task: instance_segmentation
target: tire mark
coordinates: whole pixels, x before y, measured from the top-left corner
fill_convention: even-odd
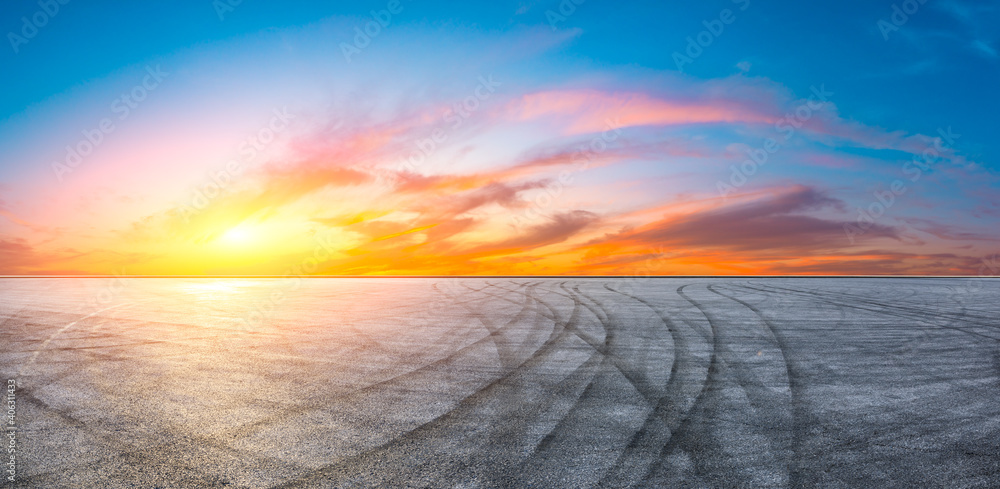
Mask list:
[[[644,485],[650,483],[656,472],[661,468],[666,455],[676,449],[681,449],[685,446],[691,446],[690,452],[697,452],[697,448],[701,445],[698,441],[696,434],[692,432],[693,413],[697,410],[703,408],[709,392],[715,387],[721,384],[721,378],[719,355],[720,346],[717,326],[708,316],[699,304],[685,294],[684,289],[694,284],[686,284],[676,288],[676,293],[687,301],[702,313],[708,322],[711,334],[711,352],[706,380],[691,406],[683,417],[674,433],[660,450],[657,463],[648,470],[643,480]]]
[[[893,307],[882,303],[880,306],[886,308],[882,310],[865,307],[850,303],[838,302],[834,299],[828,299],[819,294],[791,289],[786,289],[786,292],[797,294],[801,296],[813,298],[815,300],[838,306],[878,313],[889,316],[915,320],[937,327],[949,329],[962,332],[966,334],[990,340],[1000,342],[1000,338],[980,333],[956,326],[946,325],[926,320],[919,312],[914,313],[904,312],[889,312],[888,310]],[[745,288],[767,293],[773,292],[755,287],[745,286],[739,286]]]
[[[608,312],[601,303],[589,295],[580,291],[577,285],[573,289],[576,293],[592,302],[597,309],[583,302],[584,307],[590,310],[598,319],[606,332],[605,339],[597,350],[606,357],[610,365],[620,372],[652,408],[657,403],[661,395],[650,386],[649,382],[627,365],[625,359],[614,351],[617,346],[619,325],[614,324]]]
[[[504,372],[508,370],[516,363],[516,355],[508,339],[502,336],[503,331],[510,326],[519,322],[524,318],[528,311],[533,309],[530,294],[532,287],[522,283],[518,290],[524,289],[523,300],[520,311],[502,326],[498,327],[482,313],[463,302],[458,303],[480,322],[487,331],[489,337],[493,344]],[[452,299],[456,298],[443,291],[434,284],[434,290]]]
[[[472,409],[476,403],[488,398],[492,391],[509,382],[516,375],[522,373],[528,368],[542,362],[542,355],[553,352],[558,340],[566,338],[573,329],[568,323],[579,316],[575,311],[566,324],[562,325],[563,333],[548,341],[532,356],[502,376],[462,400],[452,409],[383,444],[351,457],[317,469],[297,479],[273,487],[272,489],[298,487],[312,481],[318,481],[344,471],[355,465],[361,465],[366,460],[373,458],[377,459],[398,448],[404,450],[414,438],[431,436],[435,430],[447,431],[455,421]],[[588,369],[581,365],[574,373],[584,372]],[[583,365],[589,365],[586,361]]]
[[[457,357],[463,355],[487,342],[493,341],[491,336],[487,335],[454,351],[443,357],[434,361],[416,368],[364,386],[352,391],[334,397],[320,404],[310,403],[289,407],[273,415],[265,417],[253,422],[222,432],[223,436],[240,437],[248,436],[262,427],[274,423],[279,420],[284,419],[307,412],[325,408],[331,400],[345,401],[378,391],[393,383],[398,383],[405,379],[445,366]]]
[[[700,300],[687,293],[685,289],[693,284],[678,287],[678,294],[699,309],[708,322],[712,332],[713,356],[709,375],[694,405],[673,437],[664,448],[660,462],[643,482],[650,483],[662,472],[664,463],[671,452],[678,448],[693,457],[696,474],[712,479],[714,484],[733,484],[732,477],[741,476],[747,479],[742,484],[760,485],[776,476],[788,482],[788,455],[782,447],[788,447],[791,430],[764,428],[774,423],[791,428],[790,396],[787,400],[775,396],[773,388],[755,372],[771,377],[778,372],[764,364],[745,363],[746,352],[735,352],[724,344],[723,322]],[[746,340],[741,335],[728,340],[744,346]],[[738,434],[731,432],[727,426],[744,428],[746,433]],[[740,413],[745,419],[731,417],[730,413]],[[781,385],[787,384],[782,374]],[[734,458],[733,452],[741,454],[738,458]],[[758,337],[755,341],[762,341],[764,337]]]
[[[102,312],[124,306],[129,305],[136,305],[134,304],[119,304],[112,306],[93,312],[67,324],[47,337],[42,343],[38,350],[34,351],[28,362],[27,362],[18,370],[17,377],[23,377],[26,369],[34,365],[40,353],[45,350],[50,343],[58,336],[72,328],[81,321],[88,319]]]
[[[833,291],[828,291],[821,293],[808,289],[791,289],[769,285],[755,284],[778,290],[823,298],[829,300],[830,296],[839,297],[844,300],[854,301],[889,310],[894,310],[898,314],[910,314],[919,317],[935,317],[944,320],[958,321],[992,329],[1000,329],[997,324],[984,324],[974,321],[967,321],[968,317],[987,320],[991,320],[994,318],[975,316],[968,316],[963,313],[953,314],[940,312],[918,307],[906,307],[873,300],[867,297]],[[884,313],[885,311],[866,309],[870,311]]]
[[[684,410],[682,402],[685,386],[700,385],[702,377],[696,374],[696,358],[692,353],[686,339],[670,318],[641,298],[612,288],[605,284],[606,289],[639,302],[652,311],[661,321],[671,335],[674,347],[674,352],[670,378],[665,388],[664,394],[647,417],[639,431],[634,434],[614,465],[599,481],[598,487],[617,487],[630,478],[638,478],[637,484],[646,478],[655,464],[662,456],[662,449],[680,426],[691,406]],[[656,451],[651,453],[650,447],[656,447]]]
[[[808,467],[802,461],[802,445],[805,435],[804,425],[807,414],[805,410],[802,377],[789,359],[789,349],[787,340],[771,321],[766,318],[761,310],[756,306],[740,299],[718,291],[713,285],[709,285],[708,289],[716,294],[729,299],[742,305],[752,312],[766,325],[778,346],[785,367],[792,403],[793,415],[792,440],[792,459],[789,474],[789,487],[804,487],[802,480],[802,472]]]

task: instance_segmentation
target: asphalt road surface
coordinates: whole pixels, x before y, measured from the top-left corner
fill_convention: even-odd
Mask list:
[[[1000,487],[1000,281],[973,279],[887,278],[658,278],[306,279],[18,279],[0,279],[0,381],[15,380],[13,429],[4,417],[4,471],[11,469],[7,449],[13,435],[16,476],[6,486],[39,488],[612,487]]]

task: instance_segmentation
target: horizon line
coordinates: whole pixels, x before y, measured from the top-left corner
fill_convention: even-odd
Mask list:
[[[762,275],[758,274],[754,275],[152,275],[106,274],[102,275],[92,274],[70,275],[0,275],[0,279],[11,278],[271,278],[427,278],[944,278],[995,279],[1000,278],[998,275],[891,275],[887,274],[869,275],[845,274],[810,274],[794,275],[784,274]]]

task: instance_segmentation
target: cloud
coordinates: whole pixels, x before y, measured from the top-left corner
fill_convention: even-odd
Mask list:
[[[348,102],[332,103],[289,136],[288,148],[268,154],[269,161],[248,169],[218,196],[203,196],[204,206],[190,201],[172,204],[134,221],[121,248],[139,244],[160,251],[181,244],[204,244],[244,221],[279,223],[302,244],[319,231],[339,232],[338,255],[322,267],[327,273],[465,273],[547,270],[557,273],[630,272],[630,267],[658,257],[683,270],[783,270],[833,267],[838,256],[850,263],[888,259],[862,254],[864,245],[905,244],[898,228],[877,223],[868,229],[857,246],[845,237],[847,205],[833,193],[844,187],[831,183],[828,190],[758,178],[740,195],[725,201],[714,199],[715,180],[729,175],[723,168],[768,137],[776,137],[778,124],[809,102],[769,79],[741,74],[717,80],[697,80],[666,74],[659,79],[600,86],[586,82],[536,84],[504,79],[502,88],[470,118],[448,123],[449,111],[468,94],[469,86],[445,90],[418,80],[385,98],[376,83],[351,92]],[[766,168],[780,178],[790,162],[810,164],[810,171],[848,166],[859,171],[883,160],[879,152],[840,151],[845,147],[921,153],[942,139],[873,127],[841,116],[833,102],[811,110],[794,143]],[[560,189],[560,196],[534,225],[511,230],[511,214],[527,207],[532,198],[562,182],[563,171],[607,167]],[[965,241],[980,239],[966,230],[927,227],[933,236]],[[260,252],[259,262],[295,261],[289,250]],[[912,262],[924,256],[939,267],[958,258],[926,254],[907,257]],[[631,195],[629,189],[666,181],[663,190]],[[8,252],[12,258],[25,254],[25,242],[11,242]],[[944,148],[945,158],[962,160],[952,149]],[[707,174],[711,180],[700,188],[697,179]],[[642,209],[621,209],[644,201]],[[590,144],[600,137],[600,151]],[[419,150],[421,163],[411,161]],[[796,172],[794,182],[807,178]]]
[[[444,203],[443,208],[439,208],[435,213],[451,216],[457,216],[489,204],[497,204],[504,207],[518,207],[524,204],[519,198],[519,194],[528,190],[543,188],[547,186],[547,181],[533,181],[514,185],[498,182],[493,182],[465,194],[450,198],[451,202]],[[426,210],[430,212],[431,208]]]
[[[976,275],[981,261],[975,257],[958,255],[950,253],[911,253],[876,249],[868,251],[837,254],[828,256],[806,257],[785,262],[776,262],[768,265],[768,273],[801,275],[808,274],[863,275]]]
[[[845,241],[844,226],[849,222],[808,214],[813,211],[842,210],[844,206],[842,202],[815,188],[800,185],[785,189],[777,190],[773,194],[747,202],[741,202],[669,217],[593,240],[584,247],[600,250],[624,247],[635,248],[663,247],[667,249],[707,248],[735,252],[746,258],[760,252],[784,254],[789,257],[808,255],[817,252],[844,248]],[[866,232],[865,239],[887,238],[899,241],[900,237],[897,229],[875,223]]]
[[[741,105],[735,100],[709,102],[659,99],[643,93],[607,93],[595,90],[562,90],[525,94],[508,109],[522,121],[551,117],[563,118],[565,122],[564,134],[584,134],[637,126],[718,123],[767,123],[774,122],[775,117],[756,112]]]
[[[0,275],[78,275],[86,273],[77,269],[67,268],[62,265],[70,254],[66,253],[59,254],[42,252],[33,247],[23,238],[0,238]]]
[[[525,232],[520,235],[488,245],[480,246],[470,250],[468,254],[476,256],[518,253],[549,245],[561,243],[577,234],[588,226],[593,224],[599,220],[599,216],[592,212],[580,210],[554,214],[548,221],[531,227]]]
[[[28,245],[24,239],[18,238],[0,239],[0,274],[15,274],[20,273],[25,270],[31,270],[33,265],[37,265],[40,261],[36,255],[34,249]]]
[[[966,242],[973,241],[981,241],[994,242],[998,240],[998,236],[967,231],[956,226],[937,222],[928,219],[916,218],[910,218],[905,220],[907,224],[915,223],[914,228],[918,230],[932,235],[940,239],[945,240]]]

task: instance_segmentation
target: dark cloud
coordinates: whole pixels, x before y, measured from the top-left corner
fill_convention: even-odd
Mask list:
[[[813,216],[805,213],[829,209],[840,210],[844,208],[841,202],[812,187],[796,186],[787,191],[748,203],[742,203],[665,219],[633,229],[601,238],[593,243],[615,242],[678,247],[708,247],[739,251],[796,250],[803,252],[843,248],[847,239],[843,227],[851,222]],[[867,229],[863,237],[867,239],[881,238],[900,239],[898,229],[875,223]]]
[[[540,247],[563,242],[599,220],[599,216],[591,212],[582,210],[576,210],[551,216],[549,221],[529,228],[526,232],[503,241],[475,248],[469,252],[474,255],[484,255],[505,254],[525,251]]]

